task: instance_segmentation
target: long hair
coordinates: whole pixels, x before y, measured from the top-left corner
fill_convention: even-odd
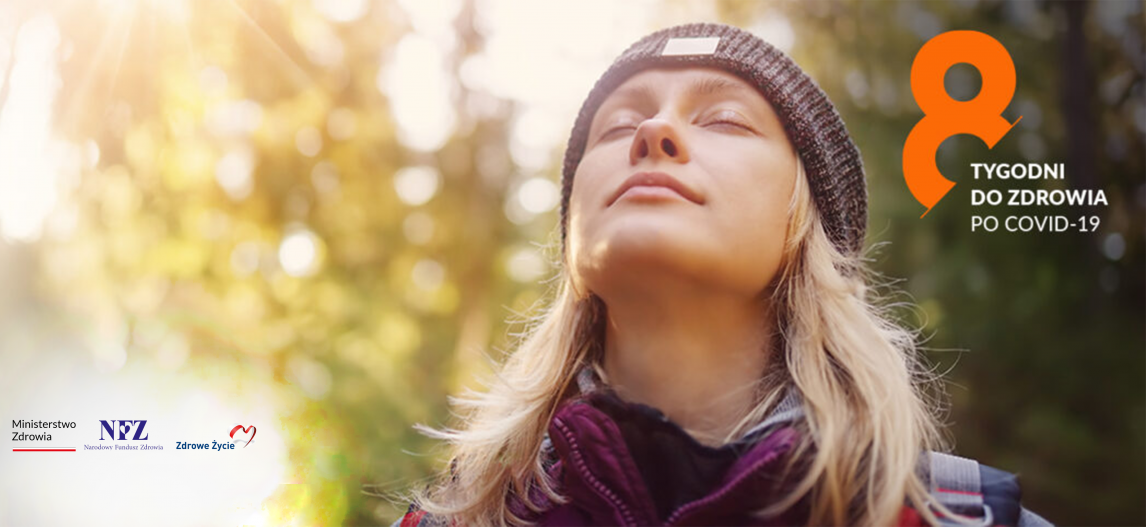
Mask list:
[[[867,283],[872,277],[860,255],[844,255],[830,242],[814,206],[802,163],[797,155],[796,183],[788,208],[788,228],[780,269],[766,292],[773,305],[780,336],[772,369],[761,377],[756,405],[737,425],[726,441],[762,420],[790,386],[802,396],[805,414],[800,444],[794,449],[789,469],[799,460],[798,478],[782,498],[757,514],[764,516],[780,513],[798,502],[807,503],[810,524],[894,525],[906,500],[930,523],[937,523],[932,507],[950,517],[950,511],[932,500],[916,469],[922,453],[947,450],[940,424],[944,410],[941,386],[917,352],[918,332],[896,322],[890,305]],[[537,512],[530,489],[543,493],[553,503],[565,502],[544,471],[540,446],[557,406],[574,391],[574,374],[586,365],[602,369],[604,301],[573,283],[567,255],[557,274],[552,302],[530,323],[483,392],[467,391],[451,400],[463,418],[459,427],[440,430],[417,426],[424,433],[449,444],[452,464],[431,487],[412,496],[424,511],[457,519],[459,525],[525,525],[526,519],[515,516],[505,501],[511,493]]]

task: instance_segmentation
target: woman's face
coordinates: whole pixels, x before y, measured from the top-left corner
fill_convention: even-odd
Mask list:
[[[585,152],[575,174],[569,207],[568,250],[575,278],[590,290],[605,298],[619,287],[638,292],[678,285],[754,295],[765,289],[779,269],[787,228],[787,208],[794,186],[798,160],[775,112],[759,91],[733,74],[710,68],[648,69],[629,78],[608,96],[595,115],[588,134]]]

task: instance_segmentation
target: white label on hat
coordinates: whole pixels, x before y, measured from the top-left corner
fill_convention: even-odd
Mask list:
[[[668,40],[661,54],[663,56],[694,55],[710,55],[715,53],[721,37],[679,37]]]

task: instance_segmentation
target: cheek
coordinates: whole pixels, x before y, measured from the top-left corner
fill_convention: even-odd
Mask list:
[[[569,205],[570,219],[577,218],[582,224],[600,212],[609,184],[607,177],[611,170],[603,156],[594,151],[582,159],[574,173]],[[570,227],[574,227],[571,221]]]
[[[744,272],[754,275],[753,281],[769,281],[779,265],[786,242],[789,218],[788,207],[794,189],[796,168],[794,160],[790,162],[785,158],[767,157],[742,166],[758,166],[769,167],[763,170],[751,172],[739,171],[738,184],[727,188],[726,197],[731,206],[721,214],[722,224],[720,230],[725,233],[723,241],[727,246],[740,253],[740,258],[731,258],[744,264]]]
[[[728,214],[721,214],[726,221],[734,221],[742,227],[773,226],[776,222],[785,220],[794,185],[796,163],[791,154],[785,155],[778,146],[744,151],[738,155],[715,159],[718,163],[707,170],[717,178],[724,178],[725,182],[714,181],[723,199],[732,205]]]
[[[767,192],[744,193],[749,199],[755,198],[752,202],[743,204],[744,213],[740,215],[740,226],[737,230],[745,235],[745,239],[750,242],[746,247],[763,257],[769,257],[780,252],[785,241],[788,221],[787,212],[787,196],[778,196],[780,188],[760,189],[763,190],[775,190],[777,193]]]
[[[587,156],[583,159],[574,175],[570,196],[566,229],[564,264],[572,279],[574,287],[579,297],[585,295],[589,289],[587,283],[592,282],[598,263],[590,248],[597,245],[600,230],[599,223],[603,200],[602,189],[607,182],[603,181],[601,175],[605,173],[598,160]]]
[[[594,159],[584,158],[574,175],[568,207],[567,230],[567,241],[569,252],[574,253],[583,242],[588,233],[592,219],[596,213],[594,205],[598,198],[596,194],[602,183],[595,180],[594,176],[598,171],[593,170]]]

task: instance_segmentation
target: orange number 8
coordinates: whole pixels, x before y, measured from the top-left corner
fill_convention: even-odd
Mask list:
[[[917,201],[927,208],[922,218],[956,185],[939,172],[935,158],[941,142],[954,135],[967,134],[977,136],[991,149],[1022,117],[1011,124],[1000,115],[1013,98],[1016,84],[1014,64],[1007,50],[995,39],[981,32],[962,30],[942,33],[925,43],[916,56],[911,69],[911,86],[914,98],[925,115],[914,127],[906,139],[903,156],[903,172],[909,189]],[[976,97],[968,101],[959,101],[950,97],[944,86],[944,77],[949,68],[957,63],[969,63],[981,72],[982,86]]]

